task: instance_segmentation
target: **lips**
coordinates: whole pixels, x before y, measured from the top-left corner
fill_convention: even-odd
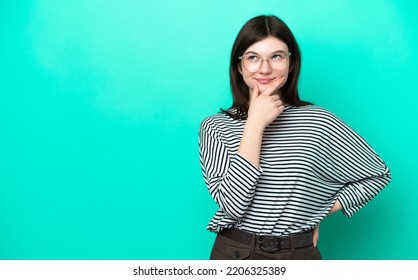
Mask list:
[[[260,84],[268,84],[274,80],[275,79],[254,79]]]

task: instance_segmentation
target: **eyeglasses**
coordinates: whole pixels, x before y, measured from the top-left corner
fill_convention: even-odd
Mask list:
[[[292,54],[288,53],[282,51],[278,52],[277,52],[270,57],[268,58],[262,58],[260,55],[252,53],[248,54],[238,57],[247,71],[254,73],[259,71],[262,65],[263,61],[268,61],[268,62],[270,66],[273,70],[281,70],[285,68],[287,64],[289,56]]]

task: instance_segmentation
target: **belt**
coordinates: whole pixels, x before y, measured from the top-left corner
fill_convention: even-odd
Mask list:
[[[221,230],[220,234],[235,241],[248,245],[252,244],[252,240],[256,240],[256,246],[257,246],[264,251],[269,252],[274,252],[287,249],[304,247],[312,245],[313,241],[313,231],[306,232],[298,234],[286,236],[282,236],[260,235],[254,234],[234,228],[229,229]]]

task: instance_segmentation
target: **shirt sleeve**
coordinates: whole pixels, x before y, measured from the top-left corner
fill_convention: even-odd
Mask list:
[[[331,122],[327,147],[331,163],[329,165],[329,176],[338,183],[344,185],[337,194],[336,197],[340,202],[342,206],[342,211],[346,217],[351,217],[375,197],[391,180],[391,174],[389,169],[385,163],[370,146],[370,145],[353,130],[336,117],[331,114]]]
[[[206,185],[213,199],[226,214],[234,219],[239,220],[243,217],[254,196],[256,186],[262,171],[238,154],[228,149],[226,144],[217,130],[215,125],[208,119],[202,122],[199,133],[199,151],[201,168]]]

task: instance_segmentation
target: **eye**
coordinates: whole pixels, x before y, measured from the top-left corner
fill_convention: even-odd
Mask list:
[[[259,61],[259,57],[255,55],[251,55],[247,56],[246,60],[250,62],[255,62]]]
[[[275,60],[276,61],[281,60],[285,58],[285,54],[281,53],[280,54],[276,54],[271,57],[271,60]]]

